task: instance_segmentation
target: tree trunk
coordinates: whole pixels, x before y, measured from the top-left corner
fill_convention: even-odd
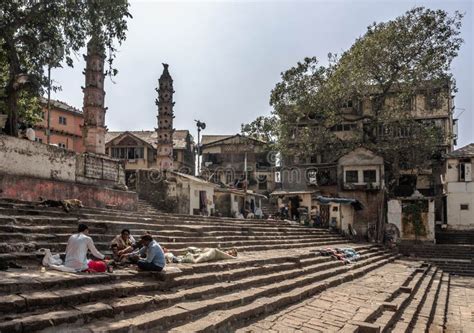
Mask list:
[[[7,58],[9,63],[9,80],[8,84],[6,88],[7,96],[7,101],[8,117],[6,129],[8,134],[12,136],[18,136],[18,92],[19,88],[17,83],[16,85],[17,74],[18,76],[21,72],[21,67],[20,62],[15,46],[13,39],[13,31],[5,31],[3,35],[5,42]]]
[[[18,92],[14,89],[12,80],[11,79],[7,89],[7,100],[8,118],[6,128],[6,134],[13,136],[18,136],[18,107],[17,103],[18,99]]]

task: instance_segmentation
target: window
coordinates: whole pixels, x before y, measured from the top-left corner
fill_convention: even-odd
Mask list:
[[[132,160],[137,159],[143,159],[144,157],[144,148],[142,147],[113,147],[111,150],[111,154],[113,158],[124,159]]]
[[[66,148],[66,144],[62,143],[58,143],[58,147],[65,149]]]
[[[364,183],[375,183],[376,181],[376,170],[365,170],[364,169],[363,174]]]
[[[351,100],[346,101],[345,103],[343,103],[342,107],[345,108],[352,108],[353,106],[353,101]]]
[[[228,172],[226,175],[226,184],[229,184],[233,183],[233,176],[231,172]]]
[[[461,159],[459,165],[459,181],[467,182],[471,182],[473,180],[472,175],[472,164],[471,159]]]
[[[67,125],[67,121],[66,117],[60,116],[59,117],[59,124],[66,125]]]
[[[347,124],[343,124],[333,125],[335,126],[331,127],[331,131],[339,132],[344,131],[352,131],[357,129],[357,124],[353,123],[345,123]]]
[[[358,177],[358,171],[356,170],[349,170],[345,172],[346,177],[345,178],[346,183],[357,183],[359,182]]]
[[[460,204],[460,210],[469,210],[469,204]]]

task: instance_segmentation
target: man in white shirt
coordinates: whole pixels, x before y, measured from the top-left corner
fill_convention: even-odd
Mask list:
[[[97,250],[93,242],[92,238],[88,236],[89,232],[87,225],[83,224],[79,224],[78,229],[78,233],[71,236],[70,237],[67,244],[65,261],[64,265],[77,271],[82,271],[90,269],[95,270],[96,267],[90,267],[90,262],[87,258],[87,253],[89,249],[95,257],[104,260],[105,256]]]

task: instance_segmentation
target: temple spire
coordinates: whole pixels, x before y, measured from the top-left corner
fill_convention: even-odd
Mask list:
[[[82,128],[83,134],[83,142],[86,152],[91,152],[101,154],[105,154],[105,134],[107,130],[105,123],[105,115],[106,109],[104,106],[105,93],[104,88],[104,64],[105,54],[103,45],[97,37],[92,37],[87,46],[87,55],[83,57],[86,59],[85,80],[85,87],[83,87],[84,98],[83,103],[84,124]]]
[[[157,167],[162,170],[173,169],[173,117],[174,119],[173,110],[174,105],[173,98],[173,81],[168,70],[168,64],[163,64],[163,72],[159,79],[159,86],[155,89],[158,93],[158,98],[155,102],[158,107],[158,114],[157,119],[158,123],[157,132]]]

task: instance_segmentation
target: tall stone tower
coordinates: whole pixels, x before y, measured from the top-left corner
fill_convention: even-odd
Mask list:
[[[85,78],[85,87],[82,88],[84,93],[83,108],[84,120],[84,124],[82,128],[83,140],[85,151],[100,154],[105,154],[105,134],[107,130],[105,123],[105,117],[106,109],[104,106],[105,91],[104,90],[104,65],[105,53],[103,45],[97,37],[92,37],[87,46],[87,55],[84,57],[86,61]]]
[[[157,134],[157,166],[159,169],[166,170],[173,168],[173,117],[174,119],[173,110],[174,105],[173,98],[173,81],[168,70],[168,64],[163,64],[164,68],[163,72],[159,80],[159,87],[155,89],[158,93],[158,98],[155,102],[158,107],[158,114],[157,119],[158,123]]]

